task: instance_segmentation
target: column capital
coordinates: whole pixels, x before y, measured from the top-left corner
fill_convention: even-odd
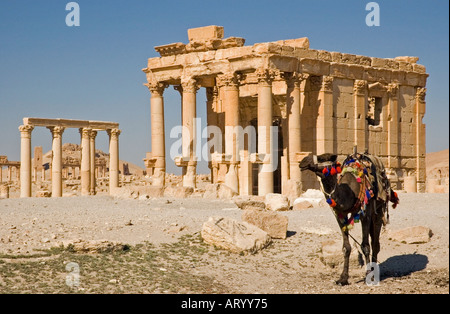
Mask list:
[[[65,130],[65,128],[60,126],[50,126],[52,127],[47,127],[50,131],[52,134],[53,138],[61,138],[63,133]]]
[[[322,79],[322,89],[323,91],[332,92],[333,88],[333,84],[334,78],[333,76],[323,76]]]
[[[28,125],[22,125],[18,127],[22,137],[29,137],[31,136],[31,132],[34,130],[34,126]]]
[[[183,91],[183,92],[196,93],[199,88],[197,82],[197,80],[192,77],[182,77],[181,80],[181,84]]]
[[[110,137],[114,139],[118,139],[119,135],[121,134],[121,130],[117,129],[108,129],[107,132]]]
[[[222,74],[218,75],[216,79],[217,81],[217,85],[220,87],[227,86],[234,87],[238,87],[242,78],[242,75],[238,73],[234,72],[229,72]]]
[[[91,130],[90,135],[90,139],[91,139],[95,140],[98,133],[97,131],[93,130]]]
[[[398,98],[399,84],[398,82],[390,82],[387,87],[387,91],[388,95],[392,98]]]
[[[427,89],[423,87],[417,87],[415,97],[419,102],[425,103],[425,100]]]
[[[309,76],[308,74],[297,72],[282,72],[281,75],[284,80],[285,78],[286,83],[289,88],[296,87],[300,87],[301,82],[307,79]]]
[[[365,95],[365,94],[367,90],[367,81],[365,80],[356,80],[355,79],[354,86],[353,90],[356,95]]]
[[[152,95],[152,97],[162,97],[165,89],[168,87],[168,84],[163,82],[151,82],[144,84],[148,88]]]
[[[314,91],[319,91],[332,92],[333,86],[334,77],[332,76],[311,76],[310,78],[310,82],[311,90]]]
[[[278,73],[278,72],[272,69],[264,68],[257,68],[255,72],[256,75],[259,83],[264,83],[270,85],[271,85]]]
[[[88,128],[80,128],[79,131],[81,135],[82,139],[83,138],[89,139],[91,135],[92,129]]]

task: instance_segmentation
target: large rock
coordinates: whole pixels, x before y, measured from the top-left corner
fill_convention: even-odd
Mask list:
[[[193,187],[175,186],[167,186],[164,192],[164,196],[166,196],[178,198],[187,198],[193,194],[194,193],[194,189]]]
[[[409,244],[425,243],[429,242],[431,237],[433,234],[430,228],[422,226],[416,226],[394,231],[389,232],[389,239],[400,242],[403,242]]]
[[[207,184],[205,188],[205,191],[203,195],[203,198],[210,199],[217,199],[220,186],[220,185],[216,183],[214,184]]]
[[[309,189],[293,202],[294,209],[295,208],[297,204],[304,204],[302,207],[302,205],[297,206],[297,208],[299,207],[304,209],[306,204],[311,204],[313,208],[314,207],[319,207],[326,201],[324,196],[322,192],[318,190],[313,189]]]
[[[226,185],[224,184],[219,184],[218,194],[218,198],[223,199],[229,199],[231,200],[234,196],[238,195],[235,191]]]
[[[203,224],[201,235],[205,242],[230,251],[236,253],[246,252],[251,253],[255,253],[264,248],[271,243],[271,238],[266,232],[251,224],[244,222],[239,222],[233,219],[218,217],[210,217],[208,221]]]
[[[259,196],[237,196],[233,198],[233,200],[238,207],[243,210],[261,210],[259,211],[265,210],[266,204],[265,206],[264,198]]]
[[[273,238],[282,239],[286,239],[287,235],[288,222],[288,218],[278,213],[269,211],[251,210],[245,210],[242,215],[242,220],[256,226],[261,229],[265,231]]]
[[[307,209],[312,208],[314,207],[312,203],[308,201],[304,200],[303,201],[297,202],[294,203],[293,208],[294,211],[299,210],[303,210]]]
[[[275,193],[268,193],[270,194],[266,194],[265,201],[267,210],[278,211],[286,211],[290,209],[289,201],[287,197],[283,195]]]
[[[344,263],[343,245],[342,240],[331,240],[329,241],[322,242],[322,246],[319,255],[319,257],[322,263],[332,268],[338,267]],[[353,242],[350,257],[350,262],[351,266],[356,267],[361,266],[362,258],[359,257],[359,253],[355,242],[354,244]]]

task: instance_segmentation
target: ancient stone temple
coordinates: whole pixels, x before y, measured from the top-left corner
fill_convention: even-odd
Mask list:
[[[399,57],[384,59],[344,53],[310,49],[308,38],[291,39],[245,46],[244,38],[234,37],[224,38],[224,28],[217,25],[188,30],[189,44],[176,43],[155,47],[160,56],[148,59],[148,67],[142,70],[147,74],[147,86],[151,93],[151,136],[152,152],[147,154],[146,165],[151,171],[154,185],[163,186],[165,182],[166,157],[164,118],[164,90],[171,85],[180,93],[182,128],[182,156],[175,158],[175,164],[183,168],[183,185],[195,187],[197,157],[195,143],[199,133],[194,122],[198,106],[206,106],[210,152],[210,164],[212,182],[225,184],[241,195],[264,195],[272,192],[295,196],[309,188],[318,188],[316,178],[300,172],[299,163],[307,154],[335,153],[342,159],[353,151],[355,145],[361,153],[365,150],[382,158],[395,188],[425,191],[425,126],[422,121],[425,113],[425,99],[427,74],[424,66],[417,63],[418,57]],[[200,104],[196,101],[198,92],[206,92],[207,104]]]

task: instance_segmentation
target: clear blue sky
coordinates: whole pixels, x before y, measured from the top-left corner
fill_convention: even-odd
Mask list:
[[[449,148],[449,2],[444,0],[429,1],[405,0],[378,1],[381,19],[379,27],[368,27],[365,23],[367,1],[346,0],[342,1],[259,0],[221,1],[179,0],[175,1],[115,0],[102,1],[78,0],[81,11],[81,27],[66,27],[66,0],[39,1],[23,0],[0,0],[0,155],[8,155],[11,160],[20,160],[20,137],[18,129],[23,117],[38,117],[101,120],[119,122],[123,131],[120,140],[121,158],[143,166],[142,159],[150,148],[150,94],[144,86],[145,76],[141,69],[146,67],[147,58],[158,56],[152,47],[175,42],[187,42],[187,28],[218,24],[225,27],[225,36],[245,37],[247,46],[256,43],[309,36],[311,48],[385,58],[408,55],[420,57],[419,63],[425,65],[430,76],[427,85],[427,112],[424,120],[427,125],[427,152],[437,151]],[[179,95],[171,89],[166,91],[166,133],[180,121]],[[47,129],[37,127],[33,133],[33,146],[42,145],[46,151],[51,149],[51,135]],[[64,133],[63,142],[79,143],[79,133],[71,128]],[[198,113],[200,117],[206,117],[205,96],[199,94]],[[106,133],[98,136],[97,147],[108,152]],[[167,168],[177,170],[171,162]]]

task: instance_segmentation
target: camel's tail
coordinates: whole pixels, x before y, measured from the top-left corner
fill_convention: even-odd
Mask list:
[[[391,189],[390,191],[390,195],[389,200],[393,203],[392,207],[395,209],[399,203],[399,198],[397,193]]]

